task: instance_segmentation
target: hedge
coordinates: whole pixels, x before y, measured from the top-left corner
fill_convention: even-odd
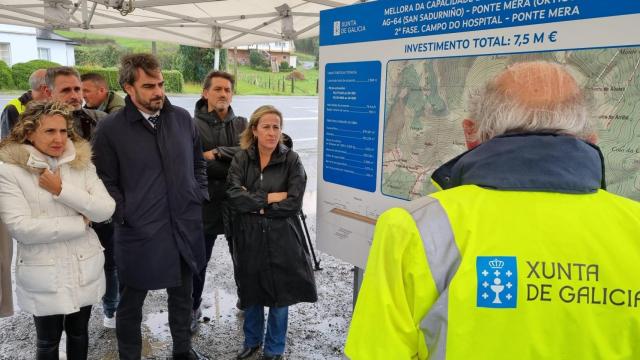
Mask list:
[[[15,64],[11,69],[2,61],[0,61],[0,88],[17,88],[22,90],[26,90],[30,88],[28,81],[29,77],[36,69],[60,66],[58,63],[43,60],[33,60],[28,62]],[[118,91],[122,89],[118,83],[118,68],[107,68],[79,66],[75,68],[82,74],[93,72],[98,73],[106,79],[109,85],[110,89]],[[182,92],[184,84],[184,80],[180,71],[174,70],[166,70],[162,72],[165,82],[165,89],[167,92],[178,93]]]
[[[7,89],[14,88],[15,86],[12,76],[12,74],[11,70],[7,64],[4,61],[0,60],[0,89]]]
[[[87,73],[97,73],[104,77],[108,84],[110,90],[118,91],[122,89],[121,88],[118,82],[118,69],[113,67],[109,68],[96,67],[88,66],[77,66],[76,68],[80,73],[81,75]]]
[[[184,80],[181,72],[177,70],[166,70],[162,72],[165,82],[165,90],[168,92],[180,93],[183,90]]]
[[[43,60],[32,60],[27,62],[14,64],[12,67],[12,75],[14,83],[17,88],[22,90],[26,90],[30,89],[28,81],[30,75],[37,69],[55,67],[60,65],[54,62]]]
[[[81,74],[92,72],[102,75],[107,81],[111,90],[122,90],[118,82],[118,68],[106,68],[83,66],[76,67]],[[182,74],[176,70],[165,70],[162,71],[165,82],[165,89],[167,92],[178,93],[182,92],[184,82]]]

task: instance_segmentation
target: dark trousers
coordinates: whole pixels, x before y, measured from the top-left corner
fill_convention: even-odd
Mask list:
[[[104,268],[106,284],[106,290],[102,299],[103,305],[103,312],[106,317],[111,318],[113,317],[118,305],[119,299],[119,285],[117,273],[117,268],[114,256],[114,241],[113,237],[114,231],[114,227],[112,222],[106,222],[102,223],[94,223],[93,227],[99,239],[104,250],[105,263]]]
[[[88,324],[91,313],[92,305],[81,307],[79,311],[71,314],[63,315],[34,316],[34,321],[36,329],[37,341],[37,349],[36,356],[37,360],[58,360],[59,344],[63,330],[66,332],[67,356],[67,360],[86,360],[88,352]]]
[[[216,239],[219,235],[213,235],[205,234],[205,250],[206,260],[205,265],[199,274],[193,276],[193,295],[192,293],[193,301],[193,311],[197,310],[200,306],[202,301],[202,295],[205,283],[206,277],[206,273],[207,267],[211,257],[213,248],[215,244]],[[230,254],[232,254],[232,242],[227,239]]]
[[[121,296],[116,315],[116,331],[120,360],[139,360],[141,356],[142,344],[141,327],[143,306],[148,290],[136,289],[124,284],[121,289]],[[169,325],[173,342],[173,355],[182,355],[188,353],[191,348],[191,336],[190,329],[192,302],[192,273],[185,262],[181,260],[181,285],[166,289],[168,296],[168,311]]]

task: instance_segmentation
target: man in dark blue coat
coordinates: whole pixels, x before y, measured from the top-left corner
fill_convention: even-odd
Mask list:
[[[201,204],[208,198],[206,168],[198,135],[190,116],[184,109],[171,105],[164,95],[164,81],[157,59],[148,54],[134,54],[123,57],[119,77],[119,83],[128,95],[124,109],[105,118],[99,125],[94,141],[95,163],[101,178],[117,205],[114,215],[115,229],[115,257],[122,289],[121,298],[116,314],[116,329],[120,359],[141,359],[141,333],[142,307],[148,290],[167,288],[169,323],[173,339],[173,359],[205,359],[191,348],[190,329],[192,298],[192,275],[199,272],[204,265],[204,246]]]

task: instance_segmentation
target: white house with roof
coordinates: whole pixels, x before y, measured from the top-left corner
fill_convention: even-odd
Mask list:
[[[297,68],[297,56],[293,55],[294,47],[292,41],[282,41],[280,42],[274,42],[257,44],[246,46],[239,46],[228,50],[228,60],[230,63],[237,62],[244,65],[249,64],[250,50],[257,50],[262,52],[269,59],[271,63],[279,64],[282,62],[287,62],[290,67]]]
[[[10,25],[4,25],[0,24],[0,60],[2,60],[10,66],[15,64],[37,59],[47,60],[55,62],[61,65],[71,66],[75,66],[75,51],[74,47],[77,43],[69,39],[56,34],[51,31],[29,27]]]

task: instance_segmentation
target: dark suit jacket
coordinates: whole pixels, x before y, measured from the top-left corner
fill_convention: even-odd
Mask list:
[[[109,192],[116,202],[114,244],[115,258],[122,284],[139,289],[159,289],[181,285],[180,268],[181,257],[195,274],[205,265],[205,259],[201,204],[208,198],[206,171],[206,164],[202,156],[201,144],[193,122],[186,110],[171,105],[167,98],[160,114],[160,123],[157,130],[153,129],[127,96],[125,108],[100,121],[94,140],[95,163],[98,173]]]

